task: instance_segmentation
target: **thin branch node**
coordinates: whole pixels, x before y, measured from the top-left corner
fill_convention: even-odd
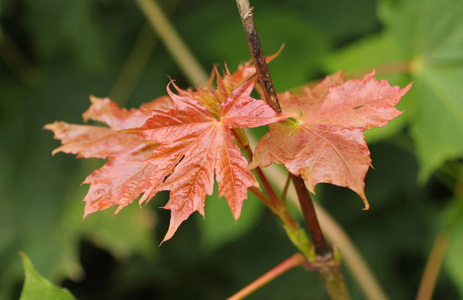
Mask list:
[[[244,19],[248,19],[246,18],[252,17],[252,12],[254,8],[255,7],[250,7],[242,17]]]
[[[317,257],[317,261],[320,262],[327,262],[333,259],[333,253],[332,251],[325,253],[324,253],[320,255],[315,256]]]

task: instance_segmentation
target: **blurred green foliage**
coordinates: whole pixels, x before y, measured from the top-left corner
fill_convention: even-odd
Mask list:
[[[223,200],[214,195],[206,201],[206,219],[196,215],[183,224],[174,238],[157,248],[168,226],[169,213],[158,208],[167,202],[167,195],[162,193],[141,209],[134,203],[112,218],[113,209],[93,214],[82,222],[83,200],[87,187],[78,185],[101,161],[80,161],[69,155],[51,156],[51,150],[59,145],[42,126],[55,120],[80,123],[82,114],[89,105],[88,95],[107,96],[115,89],[115,83],[146,22],[134,1],[96,0],[63,1],[2,0],[0,7],[0,299],[18,299],[24,276],[18,251],[26,252],[42,275],[66,286],[78,299],[220,299],[229,296],[295,252],[277,220],[253,197],[245,202],[242,219],[235,223]],[[445,229],[451,236],[448,257],[436,286],[435,299],[454,299],[463,294],[462,221],[461,198],[463,144],[463,2],[458,0],[392,1],[356,1],[256,0],[251,3],[265,53],[272,54],[285,44],[283,52],[269,65],[278,92],[294,88],[340,69],[355,76],[376,69],[378,76],[402,87],[414,80],[413,88],[400,105],[404,114],[388,126],[368,133],[374,168],[366,177],[366,193],[372,207],[369,212],[363,212],[360,199],[349,190],[325,185],[317,188],[317,198],[335,217],[359,247],[391,299],[409,299],[415,296],[429,251],[437,232]],[[160,2],[184,40],[206,70],[226,62],[231,71],[250,58],[235,1],[178,0]],[[132,91],[129,80],[118,81],[118,89],[127,93],[113,96],[123,106],[134,107],[164,94],[170,75],[184,89],[188,82],[153,33],[140,47],[147,49],[147,62],[133,68],[139,76]],[[298,269],[291,271],[254,294],[249,299],[326,299],[327,295],[317,274]],[[345,273],[354,300],[363,297],[350,276]]]

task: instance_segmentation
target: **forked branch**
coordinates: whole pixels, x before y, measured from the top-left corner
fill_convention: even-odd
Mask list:
[[[326,267],[320,268],[320,273],[324,280],[326,288],[332,299],[350,299],[348,292],[339,267],[339,263],[333,259],[333,253],[331,248],[327,245],[320,227],[311,198],[301,177],[292,175],[292,179],[295,186],[300,204],[308,227],[313,240],[317,257],[317,262],[326,263]],[[276,112],[281,112],[281,108],[278,99],[268,68],[254,21],[252,11],[248,0],[236,0],[239,12],[241,17],[247,40],[260,83],[262,87],[265,100]]]
[[[259,80],[262,86],[265,99],[268,105],[272,107],[276,112],[281,112],[281,108],[278,99],[268,68],[257,31],[254,21],[251,7],[248,0],[236,0],[250,50]],[[291,176],[297,191],[298,196],[310,233],[312,237],[317,255],[322,260],[328,260],[333,257],[331,248],[327,244],[324,238],[318,222],[311,198],[305,186],[303,179],[298,176]]]

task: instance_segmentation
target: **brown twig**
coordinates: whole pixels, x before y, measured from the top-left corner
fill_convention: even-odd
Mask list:
[[[300,176],[291,175],[294,184],[301,208],[314,243],[315,248],[317,255],[320,260],[325,261],[329,260],[333,258],[333,254],[331,249],[326,242],[316,215],[315,209],[311,199],[304,182]]]
[[[248,43],[259,79],[262,86],[265,99],[269,105],[277,112],[281,112],[281,109],[268,68],[262,48],[252,14],[252,9],[250,8],[248,0],[236,0],[236,1],[246,35]]]
[[[350,297],[339,267],[339,263],[333,259],[333,254],[331,249],[326,242],[317,219],[313,204],[304,182],[300,176],[291,176],[297,191],[298,198],[308,227],[314,241],[314,244],[317,255],[317,262],[325,263],[324,267],[320,268],[320,273],[325,283],[325,285],[332,299],[350,299]],[[248,0],[236,0],[250,50],[260,83],[261,83],[265,100],[276,112],[281,112],[281,109],[266,62],[257,32],[252,13]]]

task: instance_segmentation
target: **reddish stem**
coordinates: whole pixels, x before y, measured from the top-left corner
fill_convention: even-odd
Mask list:
[[[267,179],[261,168],[255,168],[256,172],[267,194],[263,193],[259,188],[251,187],[248,189],[255,195],[277,216],[281,219],[284,224],[284,227],[290,237],[294,238],[293,243],[308,259],[314,257],[310,252],[308,238],[291,216],[285,203],[283,200],[279,200],[273,188]],[[252,160],[253,153],[249,146],[247,138],[243,131],[240,129],[234,129],[232,132],[239,146],[246,154],[249,160]],[[287,187],[289,184],[289,177],[286,185]]]
[[[255,170],[260,180],[271,200],[275,208],[279,208],[280,206],[280,202],[276,194],[271,185],[267,179],[265,175],[260,167],[257,167]]]
[[[258,188],[254,187],[250,187],[249,190],[252,193],[262,201],[275,215],[278,215],[278,211],[274,208],[272,202],[269,197],[269,196],[264,193]]]
[[[265,190],[270,198],[273,205],[273,209],[271,206],[271,210],[276,209],[280,206],[280,202],[276,194],[273,189],[262,170],[259,166],[255,170]],[[232,132],[237,142],[241,149],[245,152],[248,157],[248,158],[251,162],[253,155],[252,149],[250,149],[248,141],[244,141],[243,138],[246,136],[236,131],[240,129],[236,129],[232,131]]]
[[[281,193],[281,199],[280,197],[281,202],[285,202],[286,200],[286,198],[289,187],[291,180],[291,174],[288,172],[287,180],[286,181],[283,189]]]
[[[228,299],[229,300],[237,300],[242,299],[274,279],[291,269],[295,267],[306,263],[307,262],[303,255],[298,253],[290,257],[268,272],[263,275],[253,282]]]

